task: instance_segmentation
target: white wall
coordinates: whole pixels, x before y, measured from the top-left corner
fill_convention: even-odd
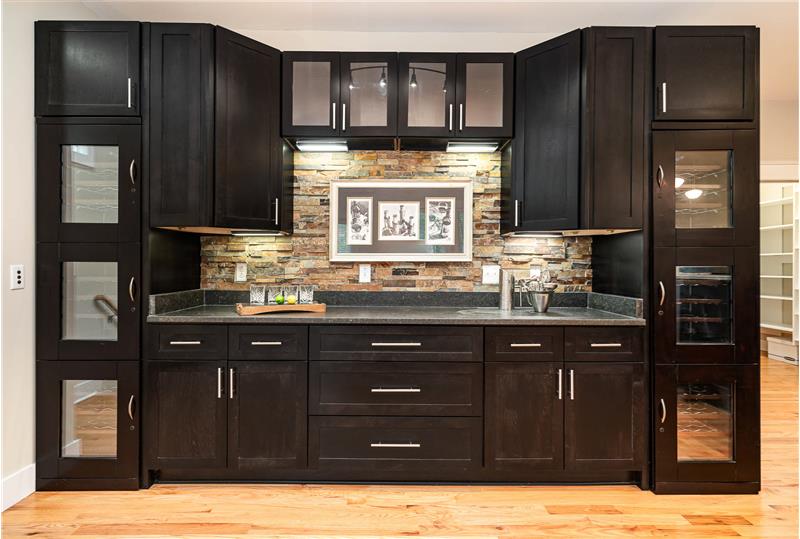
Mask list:
[[[77,2],[2,1],[2,156],[2,298],[2,446],[3,510],[31,492],[33,488],[35,454],[34,437],[35,386],[34,335],[35,234],[34,203],[35,182],[34,62],[34,21],[38,19],[96,19],[95,15]],[[8,265],[24,263],[26,271],[26,289],[9,291]]]

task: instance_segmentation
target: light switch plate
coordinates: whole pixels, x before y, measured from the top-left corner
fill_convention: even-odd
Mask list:
[[[500,265],[482,265],[482,284],[499,284],[500,269]]]
[[[10,265],[10,289],[13,290],[20,289],[24,289],[25,285],[24,265],[18,264],[20,265]]]
[[[245,282],[247,279],[247,263],[236,263],[235,272],[235,282]]]
[[[371,264],[359,264],[359,283],[371,283]]]

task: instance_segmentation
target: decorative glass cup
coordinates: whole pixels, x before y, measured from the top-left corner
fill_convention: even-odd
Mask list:
[[[265,299],[266,286],[253,284],[254,285],[250,285],[250,304],[255,305],[264,305]]]
[[[314,303],[314,293],[315,285],[301,285],[297,288],[299,289],[298,300],[299,304],[310,304]]]
[[[283,286],[270,286],[267,290],[268,295],[267,296],[268,300],[268,304],[273,305],[277,304],[276,298],[279,296],[283,296],[283,290],[284,292]]]

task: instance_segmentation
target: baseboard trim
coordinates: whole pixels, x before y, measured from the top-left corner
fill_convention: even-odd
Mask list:
[[[2,512],[13,506],[31,494],[35,491],[35,464],[30,464],[2,479]]]

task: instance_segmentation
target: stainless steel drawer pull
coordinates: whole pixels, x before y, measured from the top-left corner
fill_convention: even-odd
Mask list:
[[[665,288],[663,282],[664,281],[659,281],[660,294],[659,305],[663,306],[665,299],[666,291],[665,293]]]
[[[222,396],[222,368],[218,368],[217,371],[218,371],[217,388],[217,397],[219,400]]]
[[[562,388],[563,384],[562,379],[562,369],[558,369],[558,393],[557,391],[558,396],[558,400],[562,400]]]
[[[509,346],[512,348],[539,348],[542,346],[541,343],[511,343]]]
[[[569,373],[570,381],[570,400],[574,400],[575,393],[574,380],[574,370],[570,369]]]
[[[198,340],[194,340],[192,341],[169,341],[170,346],[171,345],[182,346],[187,346],[198,345],[202,344],[202,341]]]
[[[380,387],[376,388],[370,388],[371,393],[421,393],[421,388],[383,388]]]
[[[666,407],[665,402],[663,398],[660,399],[661,412],[661,416],[660,420],[661,424],[665,423],[666,417]]]
[[[411,442],[407,443],[388,443],[379,442],[375,443],[370,443],[370,448],[421,448],[421,443],[415,443]]]
[[[664,184],[664,179],[665,175],[664,170],[662,165],[658,165],[657,176],[657,183],[659,187],[659,188],[663,188]]]
[[[132,82],[130,77],[128,77],[127,80],[127,108],[132,108]]]
[[[453,104],[449,104],[449,131],[453,132]]]
[[[423,344],[419,342],[372,342],[370,346],[377,347],[419,347]]]
[[[128,415],[131,421],[135,420],[134,419],[133,415],[133,411],[135,396],[131,394],[129,401],[127,409]]]
[[[234,395],[234,377],[235,371],[233,368],[229,368],[229,399],[233,399]]]
[[[134,188],[136,184],[136,164],[135,159],[132,159],[129,166],[129,178],[131,183]]]
[[[459,103],[459,131],[463,131],[464,127],[463,110],[464,106],[462,102],[460,105]]]
[[[622,343],[591,343],[590,346],[592,348],[618,348],[622,347]]]
[[[662,113],[666,113],[667,111],[667,84],[666,82],[662,82]]]
[[[282,345],[282,341],[251,341],[250,345],[255,346],[280,346]]]
[[[331,107],[332,111],[332,128],[335,132],[336,128],[336,104],[337,103],[333,102]]]
[[[346,131],[346,105],[344,102],[342,105],[342,116],[341,120],[342,128],[341,128],[343,132]]]
[[[279,214],[280,216],[279,209],[279,198],[275,197],[275,209],[274,224],[277,225],[279,224]]]
[[[514,203],[514,227],[519,226],[519,200],[515,200]]]

